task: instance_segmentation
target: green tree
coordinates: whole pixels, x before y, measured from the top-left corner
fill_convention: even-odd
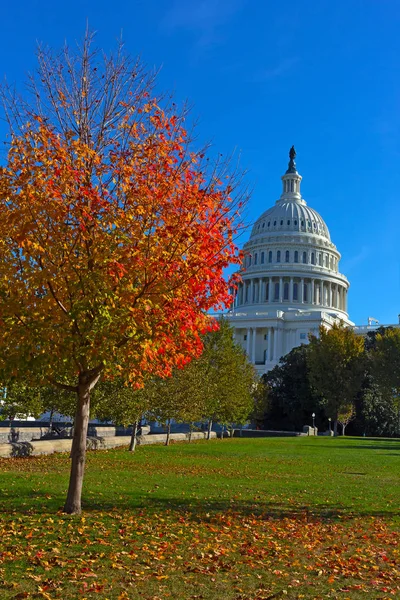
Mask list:
[[[139,423],[151,406],[153,399],[153,391],[150,379],[143,387],[138,389],[133,387],[120,376],[112,380],[101,382],[95,390],[94,397],[95,404],[94,409],[94,414],[98,419],[106,421],[111,421],[117,425],[122,425],[126,427],[132,424],[132,431],[129,451],[135,451],[137,439],[137,434]]]
[[[356,395],[360,390],[364,375],[363,357],[364,353],[364,341],[362,337],[356,335],[352,329],[341,324],[335,324],[329,331],[322,325],[319,330],[319,338],[310,334],[310,341],[307,352],[310,381],[317,393],[321,395],[326,408],[326,412],[328,416],[332,415],[335,436],[337,434],[337,426],[339,419],[347,422],[348,415],[353,411]]]
[[[210,433],[213,422],[217,422],[223,426],[234,424],[242,425],[247,421],[254,408],[253,390],[255,382],[257,381],[254,367],[249,361],[245,352],[235,340],[233,330],[226,319],[222,318],[219,322],[219,329],[209,333],[206,337],[204,345],[204,351],[200,361],[203,365],[204,375],[204,383],[206,390],[206,400],[205,415],[208,420],[208,432]]]
[[[43,405],[40,390],[40,388],[30,386],[17,380],[13,380],[2,386],[1,396],[0,413],[3,419],[11,421],[17,418],[25,419],[30,416],[37,418],[43,411]]]
[[[392,402],[397,414],[397,432],[400,436],[400,328],[387,328],[384,332],[376,333],[375,346],[371,353],[372,367],[373,377],[383,392],[386,398],[391,398]]]
[[[166,425],[167,429],[167,436],[165,445],[169,444],[170,439],[171,425],[173,421],[177,423],[189,423],[191,432],[193,423],[202,420],[204,415],[204,391],[202,373],[202,364],[198,359],[180,369],[174,369],[172,376],[168,379],[154,378],[150,384],[151,387],[152,401],[150,412],[154,419]]]
[[[324,417],[323,407],[321,407],[321,399],[312,385],[309,376],[307,358],[307,346],[303,345],[297,347],[280,359],[280,363],[263,377],[268,388],[270,401],[267,413],[265,417],[267,427],[277,428],[287,430],[300,430],[308,422],[312,413],[316,412],[321,421]]]

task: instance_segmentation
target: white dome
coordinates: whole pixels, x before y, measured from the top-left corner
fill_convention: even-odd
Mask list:
[[[278,200],[274,206],[263,213],[259,219],[254,224],[250,238],[253,239],[260,235],[270,234],[275,232],[279,235],[298,233],[303,233],[308,235],[313,234],[324,238],[330,241],[330,236],[329,231],[322,217],[313,209],[307,206],[303,199],[291,198]]]

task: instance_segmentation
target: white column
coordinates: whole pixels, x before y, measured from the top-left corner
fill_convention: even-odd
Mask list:
[[[272,335],[272,329],[270,328],[268,328],[267,333],[267,362],[271,361],[270,360],[271,351]]]
[[[250,292],[249,303],[253,303],[254,285],[254,279],[251,279],[250,282]]]
[[[254,365],[255,363],[255,352],[256,340],[256,336],[257,328],[253,328],[252,331],[252,346],[251,357],[251,361]]]
[[[269,303],[272,303],[274,295],[273,296],[274,292],[273,287],[273,282],[272,277],[269,277]]]
[[[290,280],[289,297],[290,302],[293,303],[293,277],[291,277]]]
[[[332,283],[330,281],[329,286],[329,306],[332,307],[333,303],[332,287]]]
[[[300,287],[301,302],[303,305],[304,301],[304,280],[302,277]]]
[[[314,305],[315,303],[314,292],[315,294],[315,280],[313,279],[311,279],[311,304]]]
[[[266,280],[262,279],[260,281],[260,295],[261,293],[260,301],[261,303],[265,303],[265,288],[266,286],[265,281]]]
[[[283,279],[281,276],[279,279],[279,302],[282,303],[283,301]]]
[[[271,328],[271,349],[270,360],[272,361],[274,358],[274,350],[275,332],[275,328]]]
[[[278,330],[279,329],[275,328],[274,333],[274,360],[278,360],[278,341],[279,337],[278,334]]]
[[[251,329],[249,328],[247,328],[246,348],[246,352],[249,359],[250,359],[250,337]]]

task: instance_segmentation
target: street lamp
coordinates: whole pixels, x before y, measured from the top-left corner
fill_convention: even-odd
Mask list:
[[[313,432],[315,436],[315,414],[313,411],[312,415],[313,423]]]
[[[328,418],[329,424],[329,431],[330,435],[332,433],[331,424],[331,419],[330,417]]]

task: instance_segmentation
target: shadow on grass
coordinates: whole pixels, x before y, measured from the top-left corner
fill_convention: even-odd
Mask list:
[[[318,444],[318,448],[328,448],[332,450],[353,450],[357,449],[366,450],[385,450],[396,451],[400,452],[400,440],[396,438],[397,439],[389,439],[379,440],[377,439],[375,443],[371,444],[372,439],[367,439],[364,441],[358,438],[357,443],[353,444],[345,443],[347,441],[346,438],[332,438],[335,439],[343,439],[343,443],[337,444],[333,446],[329,444]],[[304,444],[302,445],[315,448],[315,444]]]
[[[342,506],[330,504],[321,504],[313,506],[292,502],[283,503],[279,502],[234,500],[206,501],[199,501],[165,498],[153,498],[145,501],[132,503],[124,506],[108,503],[97,503],[86,499],[82,506],[85,513],[97,512],[99,510],[109,511],[122,510],[144,510],[148,513],[166,511],[180,514],[184,513],[190,520],[201,522],[205,520],[231,514],[246,517],[254,516],[263,519],[280,519],[291,518],[306,520],[321,520],[328,521],[346,518],[367,517],[384,517],[388,518],[400,516],[400,509],[392,511],[352,510]]]
[[[374,517],[391,518],[400,517],[400,509],[394,510],[376,510],[357,508],[350,509],[341,505],[329,503],[313,505],[308,505],[294,501],[282,502],[263,500],[205,500],[197,501],[192,499],[172,498],[167,497],[157,498],[133,498],[124,502],[119,501],[111,502],[106,500],[100,501],[84,498],[82,502],[82,512],[89,516],[98,512],[107,513],[111,518],[113,513],[144,511],[150,518],[152,514],[163,512],[173,513],[199,523],[213,519],[220,519],[224,516],[247,517],[253,516],[262,520],[300,519],[306,522],[313,521],[323,521],[327,522],[362,517]],[[64,495],[54,494],[49,502],[49,494],[35,492],[34,499],[28,490],[26,494],[19,494],[17,499],[7,498],[7,506],[0,502],[0,514],[14,515],[23,513],[25,515],[40,515],[61,512],[65,499]],[[12,499],[12,509],[9,508]]]

